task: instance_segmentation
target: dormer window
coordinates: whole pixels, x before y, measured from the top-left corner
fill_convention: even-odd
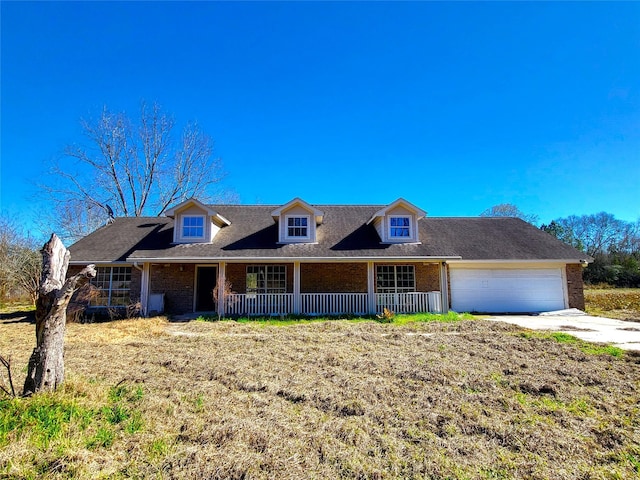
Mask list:
[[[389,230],[391,238],[401,239],[402,238],[408,238],[412,237],[411,228],[411,217],[407,216],[391,216],[389,220],[390,222],[390,228]]]
[[[274,210],[271,214],[278,227],[278,242],[284,244],[293,244],[297,243],[304,244],[317,243],[317,237],[318,225],[322,224],[324,213],[298,198],[296,198],[286,204]]]
[[[186,239],[200,239],[204,238],[204,216],[198,216],[184,215],[182,218],[182,237]]]
[[[208,206],[193,198],[191,198],[165,211],[166,216],[174,219],[173,238],[174,243],[181,243],[185,244],[196,243],[208,243],[213,241],[213,239],[222,228],[231,225],[231,222],[216,212],[212,206]]]
[[[401,198],[391,204],[375,212],[367,223],[373,225],[380,237],[381,243],[401,244],[420,243],[419,234],[418,221],[426,215],[426,212],[413,205],[405,200]]]
[[[286,237],[289,239],[309,239],[309,216],[286,216],[287,228],[287,232]]]

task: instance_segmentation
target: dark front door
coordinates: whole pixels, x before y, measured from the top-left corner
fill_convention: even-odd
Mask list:
[[[213,291],[217,282],[217,266],[197,266],[196,285],[196,311],[216,311],[216,305],[213,296]]]

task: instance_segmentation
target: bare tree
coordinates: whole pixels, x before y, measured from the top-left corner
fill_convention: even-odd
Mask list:
[[[40,277],[41,260],[33,238],[23,232],[17,222],[5,216],[0,216],[0,300],[5,301],[22,300],[26,294],[34,304],[35,303]]]
[[[515,205],[508,203],[495,205],[488,209],[487,209],[480,214],[481,217],[512,217],[519,218],[534,225],[538,224],[539,217],[534,214],[527,214],[523,212]]]
[[[608,253],[614,250],[627,251],[631,249],[638,236],[636,224],[616,219],[612,214],[601,212],[596,214],[577,216],[573,215],[565,218],[556,219],[552,223],[559,226],[566,236],[580,240],[581,247],[588,255],[595,256]]]
[[[605,283],[622,287],[640,287],[640,222],[628,222],[617,219],[611,213],[601,212],[596,214],[577,216],[573,215],[565,218],[556,219],[540,228],[547,232],[583,251],[595,259],[584,271],[583,277],[586,282],[594,284]]]
[[[228,280],[226,278],[222,284],[218,282],[212,291],[212,295],[214,302],[217,307],[218,315],[218,320],[221,320],[221,315],[219,305],[221,301],[224,305],[226,309],[233,301],[233,294],[235,293],[232,288],[232,283]]]
[[[27,395],[44,390],[54,390],[64,381],[64,338],[66,327],[66,314],[67,306],[76,288],[77,284],[81,279],[95,277],[96,273],[94,265],[90,265],[84,268],[79,274],[66,278],[70,254],[57,236],[53,234],[42,250],[42,274],[39,289],[36,308],[36,345],[29,360],[28,371],[22,394]]]
[[[14,273],[10,261],[11,249],[18,235],[16,225],[5,217],[0,217],[0,301],[6,301],[11,291],[15,284],[14,277]]]
[[[20,246],[15,249],[13,263],[15,270],[15,278],[16,286],[28,295],[32,303],[36,303],[40,281],[41,269],[41,260],[38,252],[34,249],[27,246]]]
[[[156,104],[149,106],[143,102],[136,122],[123,113],[113,113],[105,106],[96,120],[82,120],[81,125],[86,141],[80,145],[70,145],[65,148],[62,160],[52,168],[52,183],[44,186],[57,208],[58,221],[56,227],[62,227],[66,235],[75,239],[94,229],[97,219],[107,220],[110,215],[127,216],[160,215],[170,206],[194,196],[207,202],[213,195],[213,187],[223,179],[221,160],[213,157],[214,141],[194,123],[187,124],[177,139],[174,120]],[[83,227],[89,223],[89,230]]]

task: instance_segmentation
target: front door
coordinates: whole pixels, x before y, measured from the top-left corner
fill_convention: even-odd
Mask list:
[[[212,312],[217,310],[213,295],[213,291],[217,282],[217,266],[197,266],[196,283],[196,300],[195,311],[210,311]]]

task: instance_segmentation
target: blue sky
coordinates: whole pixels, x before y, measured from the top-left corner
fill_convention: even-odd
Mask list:
[[[141,100],[160,103],[181,125],[194,119],[213,137],[228,174],[224,185],[238,193],[241,203],[283,204],[298,196],[312,204],[389,203],[401,196],[435,216],[475,216],[493,205],[509,202],[547,222],[555,218],[606,211],[631,222],[640,218],[640,3],[376,2],[180,2],[1,2],[1,209],[5,214],[27,216],[47,208],[33,183],[67,144],[81,140],[80,117],[96,116],[102,106],[136,115]]]

